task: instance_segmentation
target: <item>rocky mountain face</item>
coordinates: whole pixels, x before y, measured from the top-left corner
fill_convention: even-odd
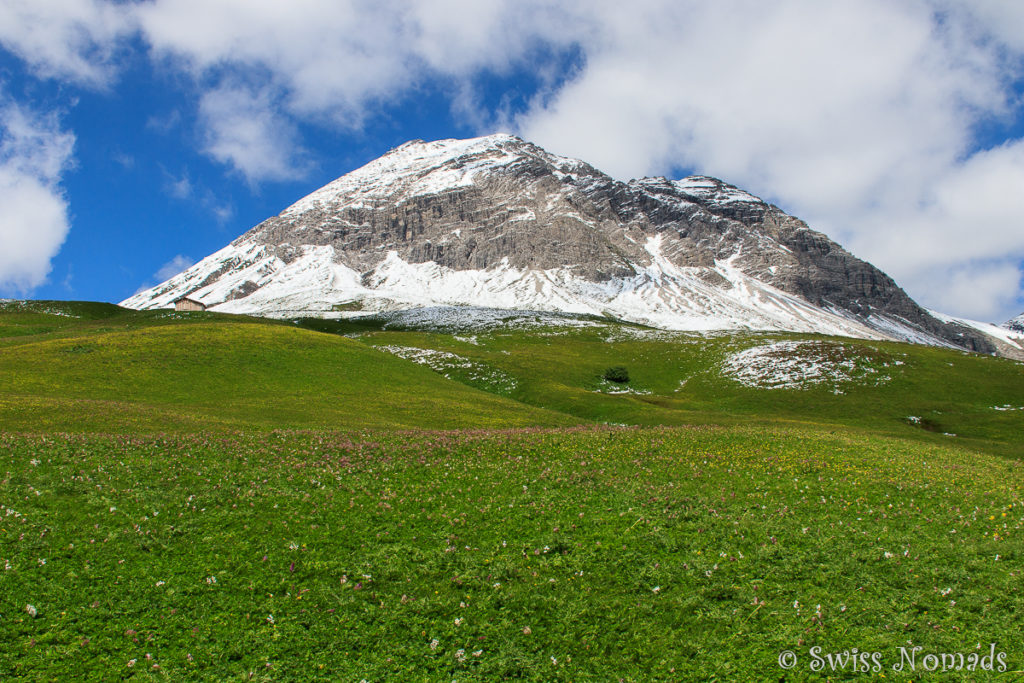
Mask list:
[[[939,319],[917,305],[890,277],[784,211],[718,179],[697,175],[679,180],[647,178],[621,183],[580,160],[558,157],[513,136],[497,135],[469,140],[412,141],[323,187],[259,225],[183,273],[122,303],[135,308],[167,307],[186,294],[215,310],[277,316],[338,315],[443,305],[520,309],[603,315],[670,329],[779,329],[943,344],[991,354],[996,349],[990,337],[969,326]]]
[[[1013,332],[1024,334],[1024,314],[1022,314],[1004,323],[1003,327]]]

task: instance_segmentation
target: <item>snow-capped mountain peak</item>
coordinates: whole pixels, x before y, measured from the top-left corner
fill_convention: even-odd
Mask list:
[[[918,341],[992,352],[997,347],[990,337],[960,323],[941,321],[914,303],[888,276],[771,204],[721,180],[699,175],[677,180],[646,178],[621,183],[580,160],[557,156],[512,135],[499,134],[469,140],[411,141],[315,191],[176,277],[122,303],[135,308],[165,307],[185,295],[215,310],[276,316],[329,315],[447,305],[605,315],[669,329],[772,329]]]

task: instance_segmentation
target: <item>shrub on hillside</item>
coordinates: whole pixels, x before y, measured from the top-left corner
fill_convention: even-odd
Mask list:
[[[629,375],[627,369],[622,366],[614,366],[606,369],[603,376],[605,380],[621,384],[629,382]]]

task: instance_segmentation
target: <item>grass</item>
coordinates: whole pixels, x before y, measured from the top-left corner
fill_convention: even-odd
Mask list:
[[[1024,455],[1019,435],[1024,434],[1024,410],[996,410],[1000,406],[1024,407],[1024,363],[916,345],[788,334],[664,335],[635,339],[611,327],[540,332],[508,331],[475,334],[471,341],[457,335],[406,331],[364,331],[358,339],[378,346],[399,345],[450,352],[505,374],[516,381],[516,389],[506,395],[527,404],[549,408],[588,421],[649,425],[783,423],[814,424],[938,443],[953,441],[972,449],[1016,458]],[[852,364],[852,380],[773,389],[744,385],[723,374],[722,365],[732,353],[781,341],[809,344],[814,358]],[[629,374],[628,392],[600,377],[612,365],[624,366]],[[927,430],[907,418],[918,417],[942,429]]]
[[[662,335],[605,322],[590,327],[453,333],[386,329],[371,320],[282,322],[207,313],[136,312],[89,302],[2,302],[0,310],[0,638],[0,679],[339,680],[842,680],[879,677],[913,680],[930,676],[928,655],[1004,652],[1009,671],[1020,673],[1024,658],[1019,646],[1024,472],[1024,364],[913,345],[781,334]],[[865,673],[863,660],[839,659],[854,648],[877,655],[883,669]],[[942,680],[989,680],[986,671],[948,670]],[[626,383],[607,382],[602,373],[618,365],[629,371]],[[916,670],[895,672],[903,652],[916,653]],[[796,653],[794,670],[777,666],[783,650]]]
[[[204,313],[166,314],[122,315],[96,321],[87,321],[72,329],[54,324],[49,334],[20,336],[0,349],[0,374],[5,378],[0,400],[0,426],[16,431],[156,432],[243,428],[435,427],[442,428],[570,424],[570,418],[439,378],[435,373],[347,338],[315,333],[292,325]]]
[[[1020,579],[1023,465],[950,448],[876,437],[837,436],[806,429],[605,428],[550,431],[340,434],[276,432],[264,437],[3,437],[3,565],[0,676],[30,678],[220,680],[763,680],[778,676],[777,653],[792,649],[803,660],[797,677],[810,676],[810,649],[880,651],[887,668],[900,660],[898,645],[921,646],[924,653],[970,652],[978,642],[1008,653],[1011,669],[1021,669],[1017,618],[1024,605]]]

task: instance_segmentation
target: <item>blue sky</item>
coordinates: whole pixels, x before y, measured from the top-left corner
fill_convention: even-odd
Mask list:
[[[855,3],[645,0],[626,7],[610,1],[454,0],[413,1],[259,0],[0,0],[0,295],[119,301],[200,259],[302,196],[409,139],[467,137],[501,131],[516,133],[554,152],[584,159],[618,178],[698,172],[715,175],[773,201],[889,273],[923,305],[957,315],[998,322],[1024,311],[1024,4],[984,0],[866,0]]]

